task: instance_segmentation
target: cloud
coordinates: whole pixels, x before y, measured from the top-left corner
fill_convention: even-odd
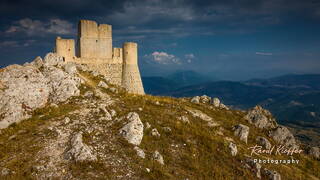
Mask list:
[[[67,21],[59,19],[49,19],[48,22],[37,20],[33,20],[29,18],[26,18],[13,22],[11,26],[4,32],[8,34],[19,33],[26,33],[27,35],[34,36],[40,36],[46,34],[53,34],[68,35],[74,33],[75,31],[73,24]]]
[[[175,55],[169,54],[165,52],[160,52],[156,51],[154,52],[149,55],[145,55],[145,57],[159,64],[167,65],[172,64],[181,64],[180,58],[176,57]]]
[[[188,54],[184,54],[186,55],[183,57],[185,57],[187,62],[190,63],[194,60],[192,59],[195,59],[195,55],[192,53]]]
[[[274,53],[264,52],[255,52],[256,55],[268,56],[272,56],[273,54]]]
[[[24,40],[20,41],[12,40],[7,40],[9,41],[4,41],[0,42],[0,47],[14,47],[12,48],[19,47],[27,47],[34,43],[36,41],[34,40]]]

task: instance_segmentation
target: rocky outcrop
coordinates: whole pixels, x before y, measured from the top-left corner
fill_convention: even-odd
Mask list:
[[[151,135],[156,137],[160,137],[161,136],[157,129],[155,128],[151,130]]]
[[[77,162],[86,161],[93,161],[97,160],[97,158],[93,153],[91,148],[87,145],[83,143],[82,137],[82,133],[76,133],[72,138],[70,142],[71,146],[70,150],[66,153],[66,159],[71,159],[71,158]]]
[[[136,151],[137,155],[143,159],[145,158],[145,154],[143,150],[137,146],[135,146],[134,149]]]
[[[242,124],[238,124],[240,125],[237,125],[233,127],[234,133],[234,135],[239,137],[241,141],[245,141],[243,142],[247,143],[247,141],[249,133],[249,127]]]
[[[141,143],[143,136],[143,132],[144,126],[140,119],[138,114],[134,112],[130,112],[126,117],[129,122],[123,127],[120,130],[120,135],[125,138],[128,142],[134,145],[138,145]]]
[[[271,113],[268,111],[264,109],[260,106],[255,106],[253,109],[249,110],[247,114],[244,118],[250,123],[255,125],[257,127],[263,129],[275,128],[277,125],[276,121],[271,117]]]
[[[192,103],[196,103],[196,104],[200,103],[200,97],[198,96],[194,96],[196,97],[191,98],[190,102]]]
[[[36,67],[30,66],[25,66],[14,65],[4,68],[0,73],[0,80],[4,87],[3,89],[0,89],[0,129],[8,127],[10,124],[21,121],[23,119],[30,117],[29,113],[34,110],[41,107],[45,106],[48,101],[49,95],[51,91],[47,84],[48,80]]]
[[[6,128],[11,124],[17,122],[29,117],[30,117],[29,113],[38,108],[45,106],[48,102],[55,103],[63,102],[73,96],[77,96],[81,93],[78,88],[83,81],[73,73],[68,73],[57,67],[61,67],[64,63],[63,58],[53,53],[48,53],[44,59],[44,62],[39,56],[32,62],[24,66],[16,65],[12,65],[2,69],[0,73],[1,85],[4,87],[0,89],[0,117],[2,117],[0,121],[0,128]]]
[[[257,144],[261,146],[265,149],[270,149],[272,145],[271,144],[268,139],[265,138],[260,136],[257,136],[256,139]]]
[[[62,102],[73,96],[78,96],[80,95],[80,91],[78,87],[81,85],[82,80],[78,77],[71,74],[65,73],[62,69],[51,66],[45,66],[43,69],[43,73],[45,77],[46,77],[48,81],[47,85],[50,90],[50,101],[56,103]]]
[[[297,148],[298,147],[295,139],[293,135],[289,130],[289,129],[283,126],[278,126],[278,127],[271,131],[269,135],[273,138],[274,141],[278,143],[286,146],[289,147]]]

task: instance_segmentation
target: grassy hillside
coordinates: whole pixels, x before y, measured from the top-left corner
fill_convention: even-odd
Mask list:
[[[0,137],[0,167],[12,170],[8,179],[34,179],[42,177],[73,179],[188,179],[257,179],[252,171],[244,167],[243,161],[250,153],[248,148],[256,144],[255,140],[256,136],[266,136],[267,132],[256,128],[243,119],[245,113],[241,111],[215,108],[207,104],[198,104],[190,103],[190,99],[152,96],[147,95],[143,96],[128,94],[120,88],[118,94],[110,90],[97,87],[98,81],[103,80],[86,73],[81,74],[88,81],[81,88],[81,96],[73,98],[67,102],[54,107],[49,105],[34,112],[32,118],[13,125],[6,129],[1,130]],[[283,165],[262,165],[262,166],[280,173],[283,179],[320,179],[320,162],[312,159],[305,155],[293,155],[293,159],[299,159],[301,163],[297,165],[293,164]],[[65,131],[71,134],[83,131],[84,142],[93,148],[98,157],[98,161],[76,162],[65,160],[61,157],[69,143],[63,139]],[[140,147],[147,154],[145,159],[139,158],[134,150],[132,145],[125,141],[119,134],[119,130],[126,122],[122,117],[130,112],[137,112],[145,126],[143,139]],[[103,114],[95,111],[99,105],[108,101],[95,96],[88,98],[83,95],[88,91],[94,91],[100,89],[102,93],[110,98],[108,110],[114,110],[118,113],[111,121],[101,120]],[[248,144],[246,144],[233,135],[232,127],[240,123],[250,126]],[[208,126],[206,122],[189,114],[187,109],[197,109],[211,117],[220,125],[215,127]],[[165,166],[153,161],[151,156],[156,149],[163,155]],[[232,157],[228,147],[229,143],[230,138],[238,147],[238,156]],[[187,116],[190,121],[189,125],[177,119],[181,116]],[[156,137],[151,135],[151,129],[157,129],[162,136]],[[263,158],[283,159],[289,157],[269,155]],[[65,117],[69,117],[71,122],[65,123]],[[150,124],[152,128],[146,129],[146,123]],[[170,132],[164,127],[170,127]],[[268,139],[273,143],[272,139]]]

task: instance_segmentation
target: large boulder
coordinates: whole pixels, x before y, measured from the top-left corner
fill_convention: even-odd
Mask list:
[[[202,95],[201,97],[200,95],[200,102],[202,103],[206,103],[204,104],[210,103],[211,99],[212,98],[206,95]]]
[[[143,137],[143,132],[144,126],[140,119],[138,114],[135,112],[130,112],[126,117],[129,122],[123,127],[119,130],[121,136],[125,138],[128,142],[134,145],[140,145],[141,142]]]
[[[249,127],[245,125],[241,124],[240,124],[238,125],[237,125],[233,127],[234,133],[234,135],[239,137],[241,141],[245,141],[243,142],[247,143],[247,141],[249,133]]]
[[[198,96],[194,96],[196,97],[192,97],[190,101],[192,103],[194,103],[199,104],[200,102],[200,97]]]
[[[23,119],[30,117],[30,112],[38,108],[45,106],[48,101],[50,90],[47,85],[48,81],[46,77],[39,71],[39,69],[33,66],[26,66],[12,65],[0,70],[0,80],[3,87],[0,90],[0,129],[8,127],[10,124],[21,121]]]
[[[276,121],[271,117],[271,113],[268,111],[264,109],[260,106],[255,106],[253,109],[249,110],[247,114],[244,118],[250,123],[255,125],[257,127],[263,129],[275,128],[277,125]]]
[[[57,55],[59,54],[53,53],[49,52],[51,53],[47,53],[44,59],[44,65],[47,66],[53,66],[62,67],[60,66],[64,65],[65,60],[64,57]]]
[[[234,156],[236,156],[238,151],[237,148],[236,144],[235,144],[231,142],[230,142],[228,147],[229,147],[231,155]]]
[[[298,148],[295,138],[291,132],[290,133],[289,129],[283,126],[278,126],[278,127],[271,131],[270,132],[270,137],[272,137],[274,141],[280,144],[287,146],[287,147]]]

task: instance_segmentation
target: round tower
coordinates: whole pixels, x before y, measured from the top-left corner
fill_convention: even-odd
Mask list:
[[[129,93],[138,94],[145,94],[142,83],[138,66],[138,60],[137,43],[129,42],[127,42],[123,44],[123,60],[122,81],[122,87],[124,87]]]

